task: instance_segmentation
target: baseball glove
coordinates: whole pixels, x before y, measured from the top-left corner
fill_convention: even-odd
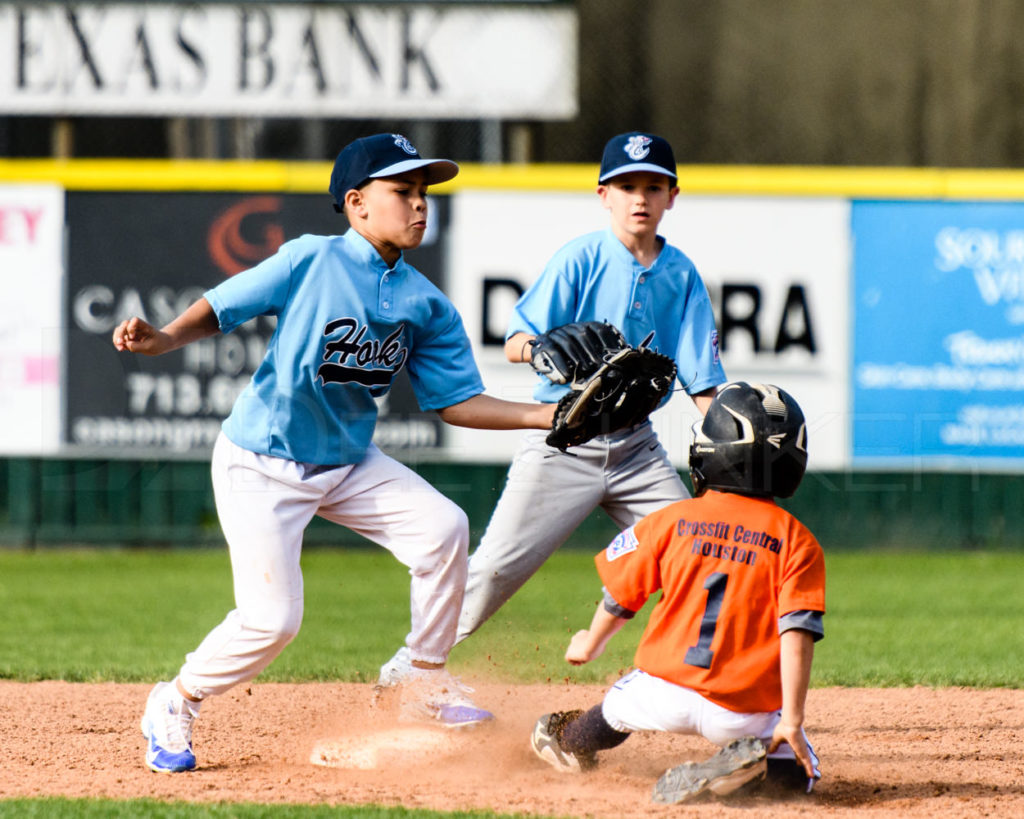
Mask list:
[[[670,390],[676,374],[676,365],[672,359],[647,348],[628,346],[612,354],[585,382],[562,397],[557,406],[552,427],[546,439],[547,444],[564,452],[567,447],[584,443],[599,435],[606,434],[642,423],[657,407]]]
[[[609,354],[617,352],[629,346],[622,334],[615,326],[605,322],[585,321],[559,326],[537,336],[530,342],[533,348],[530,364],[536,372],[545,376],[554,383],[577,385],[592,374],[603,365]]]

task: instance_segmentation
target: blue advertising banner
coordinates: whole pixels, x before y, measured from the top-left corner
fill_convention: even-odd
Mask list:
[[[852,448],[855,465],[937,466],[946,461],[951,465],[1019,466],[1024,457],[1024,204],[957,202],[864,202],[852,203],[854,324]]]

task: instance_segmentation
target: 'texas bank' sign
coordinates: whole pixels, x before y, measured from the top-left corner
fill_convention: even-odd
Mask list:
[[[572,7],[443,7],[414,3],[396,5],[154,4],[0,3],[0,113],[157,115],[493,117],[568,118],[576,114],[576,15]]]

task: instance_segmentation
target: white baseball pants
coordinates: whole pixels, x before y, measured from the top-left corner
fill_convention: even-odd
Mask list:
[[[414,659],[443,664],[453,644],[466,580],[469,523],[464,512],[413,471],[371,446],[361,463],[337,467],[310,465],[258,454],[234,445],[222,433],[215,444],[212,462],[212,479],[219,518],[230,552],[236,606],[187,658],[178,676],[184,689],[198,699],[221,693],[258,675],[298,633],[303,613],[303,584],[300,561],[303,532],[315,514],[344,526],[387,548],[411,573],[411,630],[406,640]]]
[[[602,704],[602,714],[606,722],[615,730],[624,732],[645,731],[661,731],[702,736],[718,746],[723,746],[734,740],[753,735],[768,745],[781,716],[780,712],[737,713],[721,707],[691,690],[635,669],[622,678],[608,691]],[[770,757],[781,759],[795,759],[792,748],[784,742]],[[814,768],[818,769],[818,758],[809,744]]]

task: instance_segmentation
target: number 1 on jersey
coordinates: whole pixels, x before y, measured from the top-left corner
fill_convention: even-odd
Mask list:
[[[703,586],[708,592],[707,602],[700,626],[699,637],[697,644],[688,648],[684,658],[686,664],[702,668],[710,668],[713,657],[711,646],[714,636],[728,580],[728,575],[720,572],[714,572],[708,577]]]

